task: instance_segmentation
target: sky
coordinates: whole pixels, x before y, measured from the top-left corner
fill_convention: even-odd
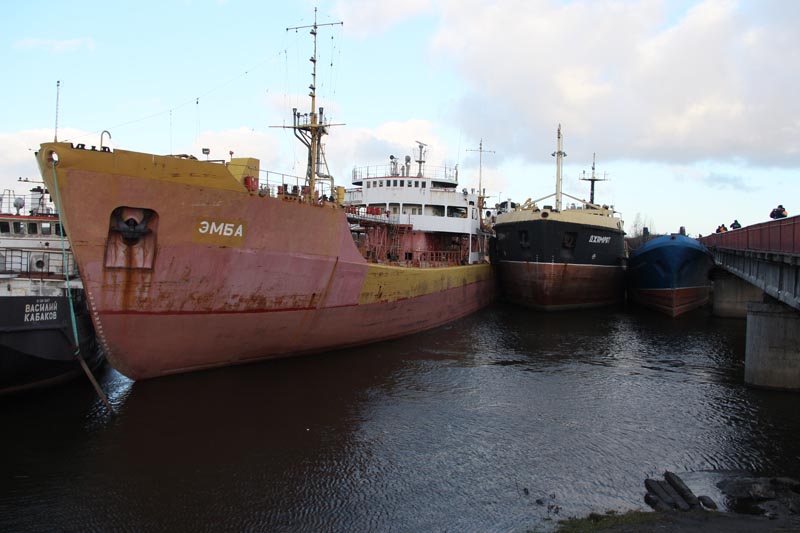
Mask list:
[[[251,156],[261,159],[261,168],[294,175],[304,174],[305,149],[283,125],[291,124],[293,107],[308,113],[313,43],[308,29],[286,30],[318,21],[318,34],[317,102],[334,125],[325,139],[328,164],[338,185],[351,186],[352,168],[387,163],[389,155],[416,155],[416,140],[426,143],[428,165],[458,166],[460,187],[477,188],[480,180],[492,205],[507,198],[517,202],[544,197],[555,191],[556,132],[560,123],[564,137],[564,193],[589,200],[589,183],[580,179],[597,159],[596,202],[615,206],[631,235],[645,226],[658,233],[677,232],[682,225],[690,235],[707,234],[736,219],[744,226],[765,221],[776,204],[783,204],[792,217],[800,208],[800,2],[785,0],[357,0],[270,2],[255,0],[61,1],[6,0],[0,24],[0,60],[4,80],[0,88],[0,186],[23,194],[29,187],[18,178],[40,179],[33,155],[40,143],[57,140],[100,145],[101,131],[108,130],[105,143],[113,148],[161,154],[190,153],[202,158],[202,148],[210,148],[212,158]]]

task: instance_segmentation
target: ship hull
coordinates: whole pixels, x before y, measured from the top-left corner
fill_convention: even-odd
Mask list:
[[[496,225],[498,236],[496,257],[501,294],[504,299],[517,304],[541,310],[552,311],[595,307],[620,303],[624,300],[624,248],[623,233],[620,229],[546,219],[536,219]]]
[[[493,271],[489,264],[430,269],[393,267],[367,263],[355,247],[344,210],[330,205],[313,205],[281,197],[261,197],[232,182],[225,166],[119,150],[112,153],[82,150],[63,144],[48,144],[38,153],[39,164],[49,188],[60,191],[63,218],[82,277],[98,339],[110,363],[123,374],[138,379],[276,357],[313,353],[392,338],[441,325],[487,305],[494,297]],[[120,231],[120,212],[147,229],[134,235]],[[59,153],[55,174],[49,164],[51,152]]]
[[[631,253],[627,277],[628,297],[633,302],[656,310],[672,317],[676,317],[708,303],[711,290],[709,272],[713,266],[713,258],[706,248],[696,240],[682,235],[668,235],[654,239]]]
[[[711,289],[707,286],[699,287],[685,287],[673,289],[628,289],[628,297],[632,302],[661,312],[673,318],[703,306],[709,302]]]
[[[509,302],[540,310],[553,311],[597,307],[621,303],[623,299],[623,286],[624,274],[621,267],[583,265],[556,263],[517,262],[503,261],[497,266],[502,296]]]
[[[0,353],[0,394],[10,394],[54,385],[74,378],[82,373],[82,368],[77,360],[69,310],[69,301],[68,297],[44,296],[7,296],[0,298]],[[78,309],[76,313],[76,326],[81,343],[81,354],[90,366],[97,366],[102,360],[102,353],[96,349],[90,317],[87,312]]]
[[[173,314],[169,313],[147,314],[138,313],[100,314],[98,318],[103,325],[105,336],[115,357],[110,360],[118,370],[135,379],[141,379],[208,368],[238,364],[273,358],[310,354],[390,339],[436,327],[476,311],[492,301],[492,284],[483,282],[397,301],[336,307],[296,309],[255,310],[232,313]],[[131,335],[131,331],[148,331],[146,336]]]

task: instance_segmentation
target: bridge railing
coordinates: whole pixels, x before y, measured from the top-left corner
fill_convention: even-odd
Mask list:
[[[698,239],[707,247],[771,252],[800,255],[800,215],[757,224],[721,233],[717,233]]]

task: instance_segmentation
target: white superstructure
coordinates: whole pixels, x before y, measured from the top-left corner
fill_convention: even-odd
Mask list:
[[[412,231],[436,234],[452,234],[456,236],[469,236],[470,242],[469,263],[481,262],[486,254],[483,246],[473,246],[473,242],[483,241],[488,234],[481,229],[481,212],[478,193],[473,189],[458,188],[458,172],[456,167],[425,167],[425,143],[418,142],[420,155],[413,166],[409,155],[402,164],[395,156],[389,156],[389,164],[383,165],[353,168],[352,183],[359,187],[345,191],[345,207],[362,209],[363,214],[383,216],[387,223],[412,226]]]

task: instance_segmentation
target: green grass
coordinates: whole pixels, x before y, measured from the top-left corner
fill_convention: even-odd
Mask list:
[[[580,533],[600,531],[612,527],[622,525],[644,525],[651,524],[659,520],[659,513],[640,511],[630,511],[622,514],[618,514],[614,511],[609,511],[604,514],[592,513],[583,518],[572,518],[560,521],[555,530],[556,533]]]

